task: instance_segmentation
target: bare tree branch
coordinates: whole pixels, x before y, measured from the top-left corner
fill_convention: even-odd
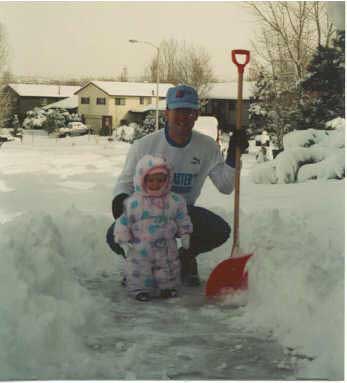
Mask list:
[[[208,89],[208,84],[216,80],[215,78],[211,64],[211,59],[208,53],[203,47],[199,46],[189,45],[185,42],[178,42],[173,39],[162,41],[160,45],[160,81],[172,83],[174,84],[183,83],[193,86],[197,89],[200,97],[204,97]],[[155,81],[156,75],[156,58],[153,58],[150,64],[146,69],[146,73],[149,73],[149,77],[151,81]]]

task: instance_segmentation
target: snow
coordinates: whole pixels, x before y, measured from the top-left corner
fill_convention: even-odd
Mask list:
[[[25,133],[23,142],[4,143],[0,150],[0,316],[0,380],[100,379],[195,380],[218,379],[259,380],[317,379],[344,380],[344,180],[330,180],[320,179],[304,183],[282,184],[253,184],[251,174],[257,164],[252,153],[242,157],[240,230],[242,250],[256,253],[249,263],[249,292],[243,298],[244,305],[238,307],[231,297],[215,302],[205,301],[202,289],[182,289],[180,297],[171,301],[135,302],[127,297],[125,289],[120,286],[122,259],[111,251],[105,243],[105,233],[112,220],[110,208],[113,185],[121,170],[130,145],[122,142],[108,141],[106,137],[85,136],[57,139]],[[208,180],[198,202],[231,222],[233,214],[233,196],[221,195]],[[205,280],[218,262],[229,256],[232,243],[231,238],[225,245],[208,254],[199,255],[200,276]]]
[[[42,109],[46,110],[51,109],[77,109],[78,107],[78,98],[77,94],[72,96],[54,103],[49,104],[43,107]]]
[[[328,123],[329,130],[322,130],[310,129],[290,132],[284,136],[283,141],[284,150],[272,161],[264,162],[253,168],[251,177],[255,183],[286,183],[305,182],[314,179],[323,179],[323,180],[344,178],[345,172],[345,120],[338,118]]]
[[[215,140],[217,140],[218,134],[218,119],[212,116],[199,116],[195,123],[194,128],[194,130],[209,136]]]

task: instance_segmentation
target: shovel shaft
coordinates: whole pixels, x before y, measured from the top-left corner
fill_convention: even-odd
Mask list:
[[[239,219],[240,197],[240,182],[241,160],[240,162],[241,154],[240,149],[237,145],[235,153],[235,181],[234,188],[234,222],[233,239],[232,256],[238,252],[239,248]],[[238,95],[237,99],[236,122],[236,129],[238,130],[242,128],[242,109],[243,87],[243,78],[244,66],[248,63],[249,59],[249,51],[233,51],[232,54],[233,61],[238,67]],[[239,63],[236,60],[236,54],[241,52],[245,54],[244,52],[248,52],[246,57],[247,59],[245,64],[241,67]]]

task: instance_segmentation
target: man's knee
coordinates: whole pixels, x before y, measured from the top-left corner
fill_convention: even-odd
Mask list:
[[[188,206],[188,210],[193,224],[192,247],[195,248],[197,253],[200,253],[208,251],[220,246],[230,238],[231,229],[228,223],[221,217],[204,208],[192,206]]]
[[[231,232],[231,228],[229,224],[226,221],[222,220],[221,224],[220,222],[220,227],[219,238],[220,244],[217,245],[219,246],[221,245],[229,239]]]

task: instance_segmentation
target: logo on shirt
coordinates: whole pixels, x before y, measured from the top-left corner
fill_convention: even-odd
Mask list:
[[[202,161],[198,158],[194,156],[191,162],[191,164],[196,165],[200,164],[201,162]]]
[[[193,182],[193,174],[189,173],[174,173],[173,182],[173,184],[171,190],[179,194],[188,193],[191,191]]]

